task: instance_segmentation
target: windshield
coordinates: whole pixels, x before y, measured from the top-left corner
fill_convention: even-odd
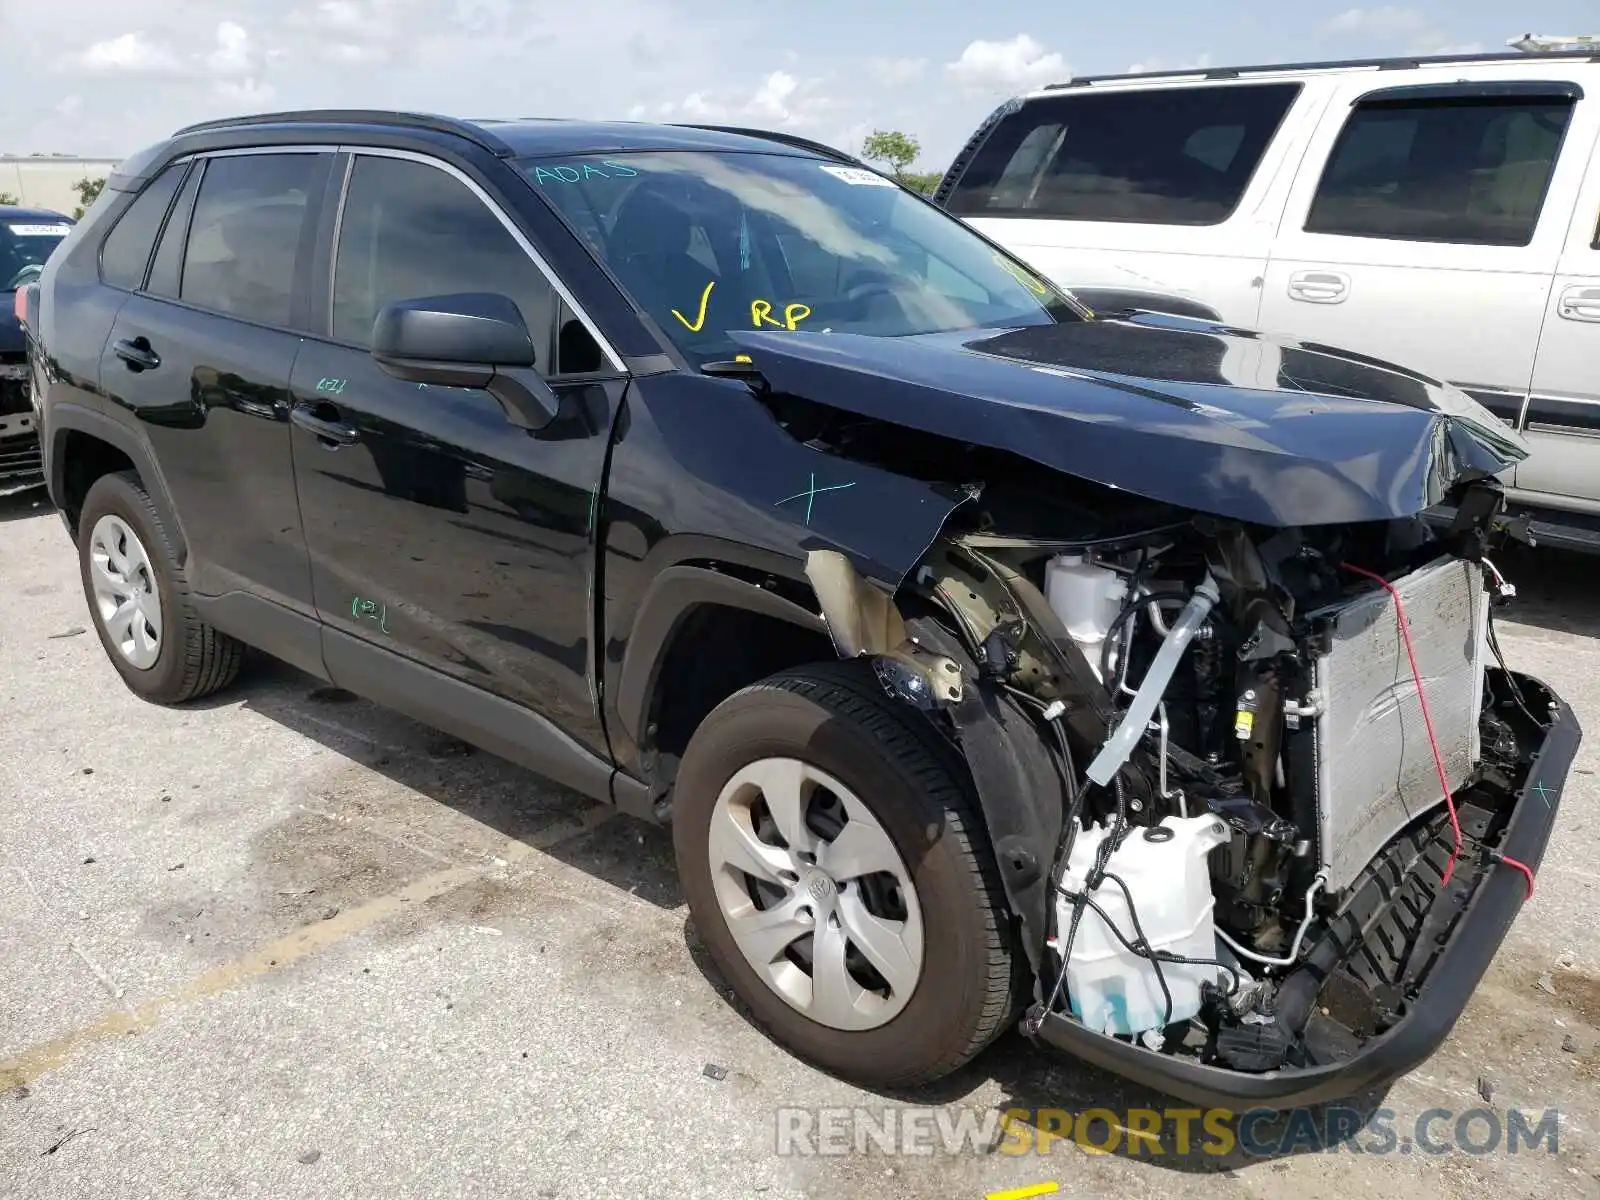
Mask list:
[[[64,218],[29,217],[24,219],[0,220],[0,288],[10,291],[36,279],[50,254],[72,228]]]
[[[870,170],[789,155],[672,151],[567,159],[528,159],[519,164],[525,175],[588,241],[635,300],[695,364],[735,354],[732,331],[758,329],[898,336],[981,327],[1009,327],[1081,319],[1070,298],[955,220]]]

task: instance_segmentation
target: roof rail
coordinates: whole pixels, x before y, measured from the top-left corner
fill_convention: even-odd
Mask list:
[[[809,150],[822,156],[856,165],[862,165],[861,160],[826,144],[792,134],[749,127],[691,123],[675,123],[680,127],[735,134],[776,142],[797,148]]]
[[[1074,77],[1068,81],[1046,85],[1046,90],[1061,90],[1107,82],[1148,79],[1200,77],[1210,80],[1233,79],[1248,75],[1296,71],[1317,71],[1347,68],[1374,68],[1381,71],[1412,69],[1431,65],[1516,62],[1525,64],[1555,60],[1600,61],[1600,54],[1592,50],[1580,49],[1534,55],[1513,51],[1473,54],[1413,56],[1250,65],[1227,67],[1208,67]]]
[[[512,157],[516,153],[507,143],[482,127],[467,121],[431,114],[378,110],[344,109],[300,110],[239,116],[197,123],[178,129],[173,137],[195,133],[273,125],[300,124],[345,125],[370,125],[431,131],[461,137],[502,158]]]

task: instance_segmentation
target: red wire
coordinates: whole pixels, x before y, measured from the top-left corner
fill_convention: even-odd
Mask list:
[[[1451,824],[1454,843],[1450,859],[1442,878],[1442,885],[1449,885],[1463,848],[1463,837],[1457,810],[1452,795],[1442,753],[1434,727],[1402,599],[1396,588],[1386,579],[1375,573],[1349,563],[1341,563],[1342,568],[1377,582],[1389,593],[1395,602],[1397,620],[1414,680],[1432,754]],[[1527,892],[1530,900],[1534,891],[1534,874],[1527,865],[1495,851],[1491,858],[1520,871],[1527,878]]]

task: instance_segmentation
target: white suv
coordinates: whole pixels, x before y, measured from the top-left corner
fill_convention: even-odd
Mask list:
[[[1528,437],[1532,455],[1504,478],[1540,541],[1600,551],[1600,52],[1512,54],[1199,70],[1186,73],[1073,79],[1010,101],[989,117],[952,164],[936,200],[1093,306],[1161,308],[1354,349],[1454,382]]]

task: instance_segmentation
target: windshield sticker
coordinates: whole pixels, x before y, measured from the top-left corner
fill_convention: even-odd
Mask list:
[[[891,180],[868,169],[838,166],[824,164],[821,169],[849,184],[860,186],[877,186],[893,188],[897,185]]]
[[[754,299],[751,305],[752,325],[758,329],[765,325],[794,331],[799,322],[810,316],[812,311],[809,306],[797,302],[786,305],[783,310],[783,321],[772,317],[774,306],[772,302],[764,299]]]
[[[699,333],[705,324],[710,297],[715,285],[715,281],[710,281],[706,286],[701,296],[697,315],[693,323],[676,308],[670,310],[673,316],[677,318],[684,326],[692,332]]]
[[[10,233],[19,237],[44,237],[65,236],[70,230],[72,226],[65,224],[9,224],[8,228]]]
[[[603,160],[599,163],[560,164],[552,166],[535,166],[534,181],[544,187],[550,182],[577,183],[596,178],[606,179],[631,177],[639,174],[636,170],[620,163]]]

